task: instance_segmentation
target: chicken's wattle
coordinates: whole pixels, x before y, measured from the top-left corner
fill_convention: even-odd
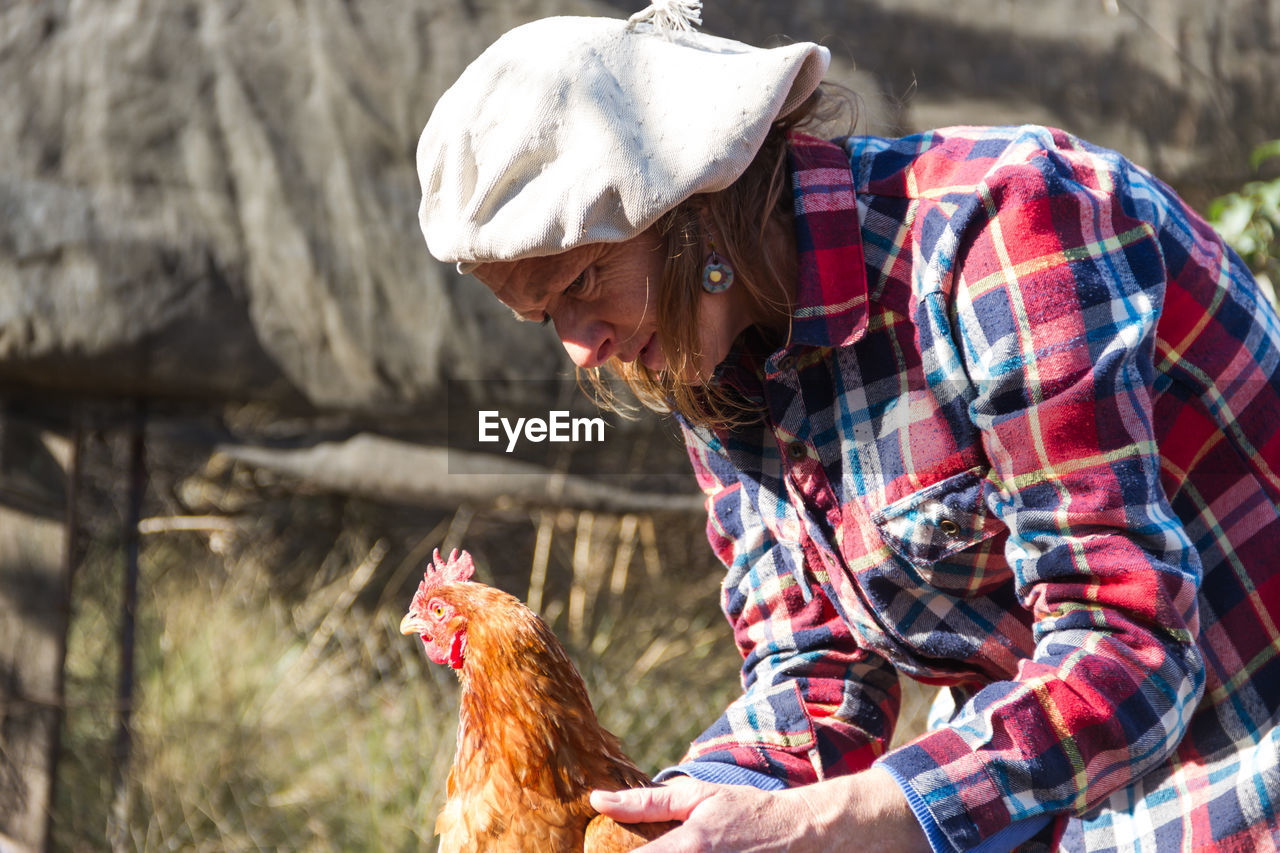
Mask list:
[[[464,631],[458,631],[454,635],[451,642],[448,654],[448,662],[450,666],[456,670],[463,668],[466,644]]]

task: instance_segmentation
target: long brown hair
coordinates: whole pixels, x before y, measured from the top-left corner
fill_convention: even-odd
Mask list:
[[[742,175],[725,190],[690,197],[665,214],[657,225],[667,244],[667,257],[657,299],[657,337],[667,361],[667,369],[657,374],[638,360],[628,363],[612,358],[602,367],[622,381],[643,406],[659,412],[675,411],[694,424],[726,427],[754,420],[759,416],[737,395],[707,378],[697,382],[683,381],[680,377],[697,376],[701,344],[699,311],[705,244],[701,218],[709,220],[717,238],[716,249],[735,270],[733,288],[742,288],[758,314],[775,314],[791,318],[792,284],[771,251],[766,237],[771,225],[791,235],[794,210],[789,184],[787,136],[790,132],[831,123],[848,111],[850,128],[857,110],[851,92],[824,83],[798,108],[773,125],[759,151]],[[600,405],[618,412],[627,409],[599,368],[579,369],[579,379]]]

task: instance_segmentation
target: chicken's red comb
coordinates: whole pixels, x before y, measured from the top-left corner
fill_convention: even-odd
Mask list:
[[[474,575],[474,564],[469,553],[465,551],[460,552],[455,548],[446,560],[442,560],[438,547],[433,553],[432,561],[424,575],[424,579],[420,584],[411,604],[412,608],[425,607],[427,598],[431,590],[445,583],[467,581]]]

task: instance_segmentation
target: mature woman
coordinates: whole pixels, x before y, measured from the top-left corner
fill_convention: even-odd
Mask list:
[[[744,693],[652,790],[596,796],[595,807],[621,820],[685,820],[648,850],[1005,850],[1030,840],[1084,850],[1280,849],[1280,629],[1280,437],[1280,323],[1239,259],[1167,187],[1115,154],[1048,128],[954,128],[902,139],[851,137],[829,143],[798,132],[821,103],[827,51],[806,42],[767,51],[694,33],[670,2],[628,21],[555,17],[512,30],[477,59],[441,99],[420,139],[421,221],[432,254],[477,277],[523,320],[552,323],[577,367],[618,373],[651,405],[676,411],[708,505],[710,542],[728,569],[722,601],[744,659]],[[887,751],[899,704],[898,673],[948,688],[952,701],[933,729],[903,748]]]

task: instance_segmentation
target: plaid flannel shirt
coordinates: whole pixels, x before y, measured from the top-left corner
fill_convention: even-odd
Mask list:
[[[1054,129],[952,128],[898,140],[854,136],[837,145],[794,134],[791,149],[799,262],[797,308],[785,346],[748,331],[717,375],[763,413],[762,423],[728,431],[683,427],[696,475],[707,496],[709,539],[727,568],[722,601],[743,657],[744,695],[696,741],[676,773],[766,787],[806,783],[882,763],[900,782],[936,850],[1007,849],[1031,836],[1089,850],[1277,849],[1280,794],[1280,511],[1280,323],[1239,258],[1164,185],[1123,158]],[[898,674],[951,688],[957,710],[943,725],[886,754],[899,706]]]

